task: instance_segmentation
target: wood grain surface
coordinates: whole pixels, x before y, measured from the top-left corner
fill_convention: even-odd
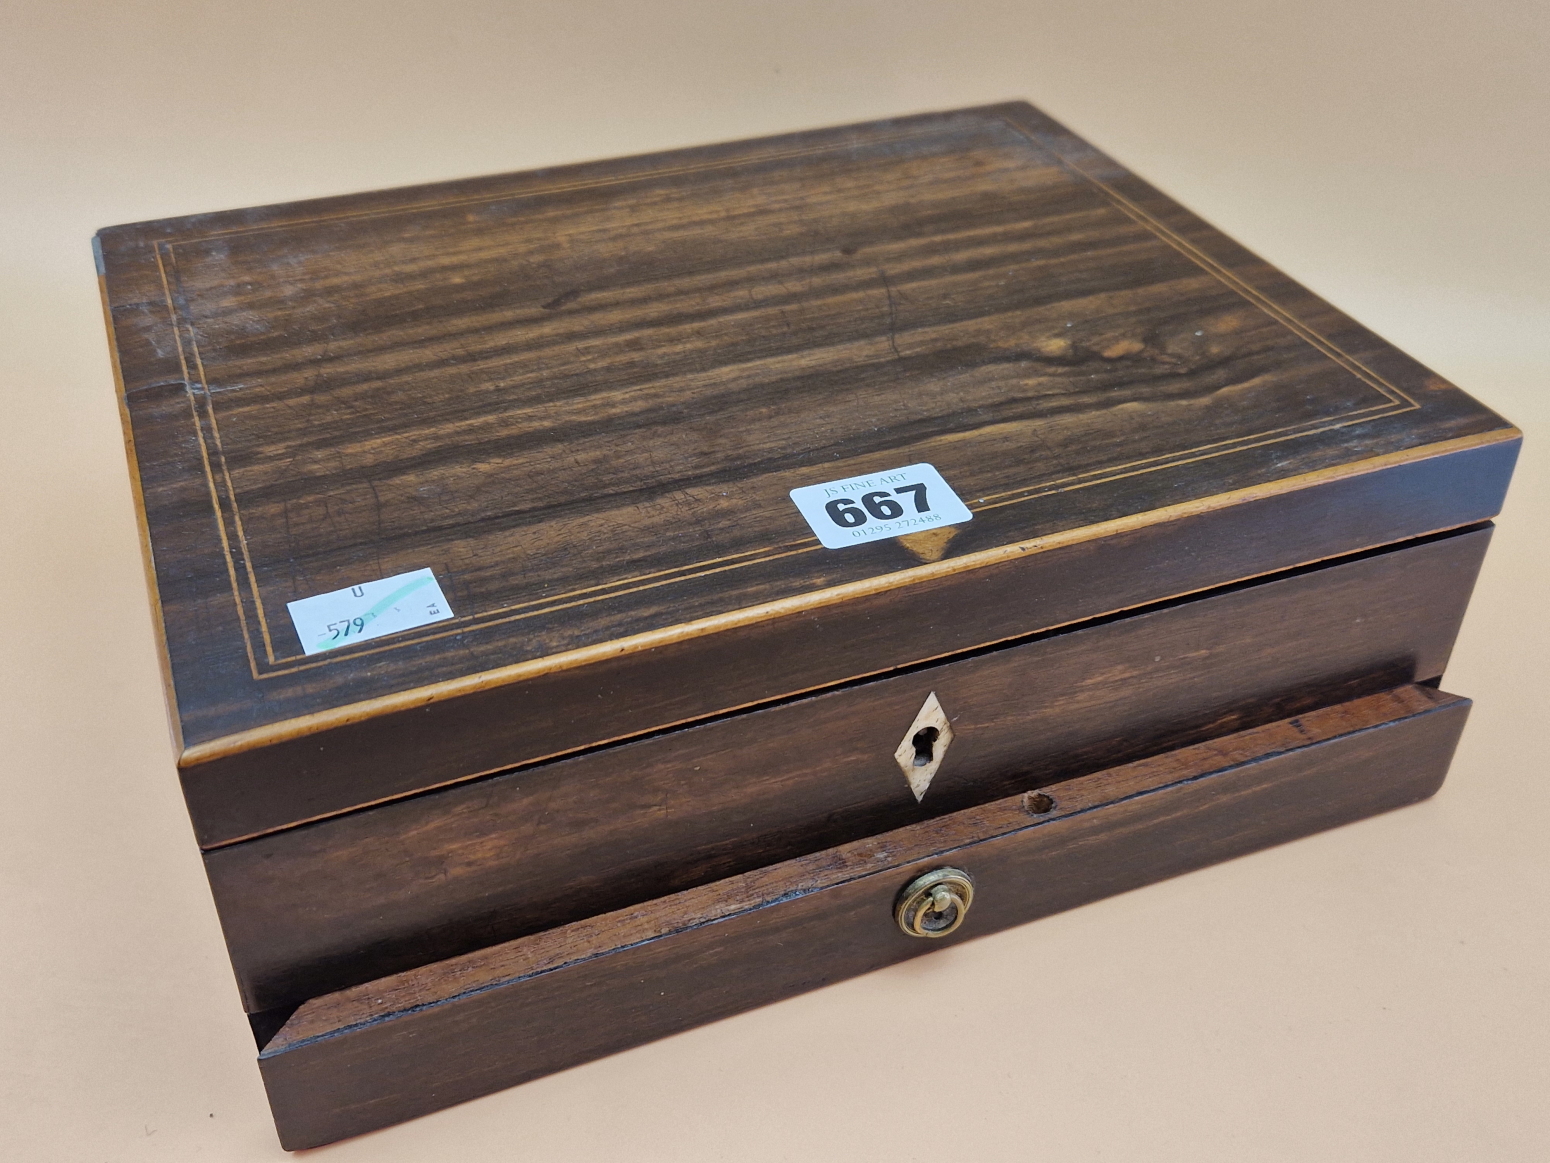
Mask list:
[[[942,664],[316,823],[208,852],[204,859],[245,1004],[250,1011],[282,1010],[320,994],[926,819],[999,797],[1442,673],[1491,532],[1480,529],[1197,598]],[[955,736],[927,793],[918,804],[893,754],[925,700],[934,692],[950,719]]]
[[[1162,541],[1136,536],[1116,567],[1133,582],[1112,597],[1108,611],[1489,518],[1497,511],[1515,450],[1515,430],[1027,106],[1012,104],[476,181],[111,228],[97,240],[191,799],[203,838],[228,838],[1107,612],[1073,604],[922,638],[894,615],[918,592],[969,605],[997,569],[1008,588],[1025,588],[1028,557],[1252,502],[1296,547],[1236,541],[1225,518],[1188,577],[1144,571]],[[825,552],[784,495],[789,488],[924,460],[934,464],[975,512],[930,564],[896,540]],[[419,567],[435,570],[457,619],[325,655],[301,657],[285,602]],[[797,649],[769,678],[721,684],[714,663],[730,646],[782,649],[829,605],[881,626],[876,642],[849,661]],[[457,731],[459,724],[504,721],[525,701],[551,726],[537,736]],[[204,801],[271,784],[268,808],[217,822]],[[1367,493],[1406,495],[1398,510],[1359,514]],[[284,782],[307,752],[323,756],[304,777],[311,799]],[[704,669],[697,695],[646,697]],[[1391,478],[1412,469],[1428,477],[1425,489],[1397,488]],[[1299,504],[1331,515],[1303,528]]]
[[[1441,784],[1467,713],[1468,700],[1409,685],[1046,788],[1047,801],[1018,795],[320,998],[303,1006],[261,1051],[260,1065],[284,1146],[295,1150],[374,1129],[819,986],[1273,844],[1426,798]],[[945,864],[964,868],[975,882],[975,901],[960,931],[937,942],[901,935],[892,916],[893,899],[914,876]]]

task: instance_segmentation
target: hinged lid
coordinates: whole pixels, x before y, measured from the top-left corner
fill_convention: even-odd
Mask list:
[[[1517,431],[1025,104],[1007,104],[616,161],[105,229],[97,242],[159,614],[185,787],[201,842],[208,845],[1247,577],[1488,518],[1498,510],[1516,449]],[[826,549],[789,491],[854,477],[879,477],[866,532],[902,511],[884,536]],[[877,474],[928,464],[973,516],[944,526]],[[354,587],[357,601],[313,609],[320,619],[293,621],[287,604]],[[370,620],[413,601],[399,632],[352,640]],[[439,588],[400,592],[426,570]],[[830,517],[848,529],[854,504]]]

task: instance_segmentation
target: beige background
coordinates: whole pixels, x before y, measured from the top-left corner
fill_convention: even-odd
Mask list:
[[[1435,801],[955,949],[323,1151],[329,1161],[634,1160],[1542,1160],[1550,1157],[1550,877],[1543,671],[1550,356],[1550,4],[1369,0],[907,4],[861,3],[51,3],[11,0],[0,7],[0,557],[0,733],[0,1157],[30,1161],[279,1159],[236,995],[174,779],[88,239],[104,224],[627,153],[1016,97],[1027,97],[1528,430],[1530,444],[1445,686],[1479,701],[1449,783]]]

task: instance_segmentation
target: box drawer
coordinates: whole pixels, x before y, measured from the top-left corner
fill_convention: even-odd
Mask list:
[[[1440,786],[1468,711],[1467,700],[1413,684],[1020,794],[345,990],[306,1003],[261,1051],[260,1065],[284,1146],[295,1150],[371,1130],[889,964],[1280,842],[1423,799]],[[972,882],[972,898],[957,930],[934,942],[905,935],[896,914],[902,891],[922,874],[957,868]]]
[[[1489,536],[1489,528],[1449,535],[1167,605],[771,707],[308,825],[207,853],[206,864],[249,1012],[282,1009],[325,992],[637,903],[1004,796],[1442,672]],[[926,699],[934,694],[950,719],[953,737],[924,796],[918,803],[894,754]]]

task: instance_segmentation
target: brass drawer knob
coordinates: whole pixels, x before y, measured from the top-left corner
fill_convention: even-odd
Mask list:
[[[967,873],[949,866],[919,876],[902,891],[895,908],[897,924],[906,935],[929,938],[941,937],[953,932],[960,926],[973,900],[973,885]]]

